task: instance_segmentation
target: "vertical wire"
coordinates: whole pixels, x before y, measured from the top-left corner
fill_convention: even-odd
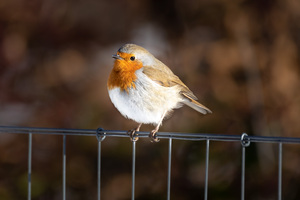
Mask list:
[[[62,171],[63,175],[63,200],[66,200],[66,135],[63,135],[63,173]]]
[[[97,184],[98,182],[97,186],[98,185],[97,189],[98,197],[97,199],[100,200],[101,192],[100,194],[101,184],[101,141],[98,141],[98,164],[97,169],[98,177]]]
[[[135,193],[135,171],[136,155],[136,142],[134,139],[132,142],[132,198],[130,199],[134,200],[135,199],[135,195],[134,197]]]
[[[32,162],[32,133],[29,133],[28,149],[28,200],[31,200],[31,176],[32,170],[31,171],[32,166],[31,168]]]
[[[245,186],[245,146],[242,146],[242,170],[241,185],[241,200],[244,200]]]
[[[207,139],[206,144],[206,161],[205,176],[205,186],[204,199],[207,200],[208,196],[208,176],[209,160],[209,147],[210,141],[211,140]]]
[[[281,200],[282,198],[282,144],[280,141],[279,145],[278,160],[278,200]]]
[[[172,138],[169,138],[169,145],[168,160],[168,169],[167,184],[167,200],[170,200],[170,196],[171,182],[171,163],[172,147]]]

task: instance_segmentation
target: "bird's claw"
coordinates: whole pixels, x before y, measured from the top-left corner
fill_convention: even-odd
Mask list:
[[[156,130],[152,130],[149,135],[149,137],[152,143],[153,142],[158,142],[161,140],[157,138],[157,133],[156,135],[157,131]]]
[[[136,136],[139,135],[135,132],[137,132],[137,129],[132,129],[130,130],[126,133],[130,136],[130,140],[133,142],[139,141],[137,140],[140,139]]]

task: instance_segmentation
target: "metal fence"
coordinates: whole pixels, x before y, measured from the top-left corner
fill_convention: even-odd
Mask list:
[[[167,199],[169,200],[171,195],[171,170],[172,140],[179,140],[206,141],[205,175],[204,199],[208,200],[208,187],[209,165],[209,159],[210,141],[236,142],[240,142],[241,146],[241,190],[241,200],[245,200],[245,171],[246,149],[252,142],[257,143],[273,143],[278,144],[278,200],[282,200],[282,145],[286,143],[295,144],[300,144],[300,138],[284,137],[249,136],[245,133],[238,135],[210,134],[192,133],[159,132],[156,136],[160,139],[166,139],[169,141],[168,146],[168,163],[167,186]],[[101,200],[101,143],[104,142],[106,137],[129,137],[126,131],[105,130],[99,127],[97,130],[85,129],[66,129],[46,128],[22,127],[0,126],[0,133],[23,134],[28,134],[29,138],[28,145],[28,186],[27,191],[29,200],[31,199],[31,181],[32,147],[32,134],[62,135],[63,139],[62,143],[63,147],[62,178],[62,199],[66,200],[66,137],[71,135],[82,136],[95,136],[98,140],[97,186],[97,199]],[[132,141],[132,183],[131,200],[135,199],[135,175],[136,153],[136,145],[137,141]],[[143,138],[148,137],[149,132],[138,132],[136,136]]]

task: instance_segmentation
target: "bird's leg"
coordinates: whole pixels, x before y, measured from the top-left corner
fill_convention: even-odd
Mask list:
[[[158,142],[160,141],[157,137],[156,133],[158,132],[160,125],[161,125],[164,118],[167,112],[168,111],[165,111],[162,116],[158,124],[155,128],[156,129],[154,129],[150,132],[149,136],[152,142]]]
[[[156,133],[158,132],[160,124],[158,125],[157,125],[155,129],[154,129],[150,132],[149,137],[152,143],[153,142],[159,142],[160,141],[157,137]]]
[[[128,131],[127,133],[130,137],[131,141],[137,141],[139,138],[136,136],[139,135],[135,133],[139,131],[142,124],[141,122],[138,126],[138,127],[135,128]]]

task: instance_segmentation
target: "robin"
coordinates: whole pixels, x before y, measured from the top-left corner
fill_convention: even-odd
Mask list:
[[[111,101],[123,116],[140,124],[136,127],[128,132],[132,140],[136,140],[135,133],[139,131],[142,124],[152,124],[156,126],[150,133],[149,136],[151,140],[157,142],[159,141],[156,134],[161,126],[163,119],[170,115],[171,111],[174,109],[180,108],[182,105],[186,105],[203,114],[212,113],[211,110],[198,102],[197,98],[189,88],[164,64],[156,58],[144,48],[134,44],[124,44],[117,52],[117,54],[112,56],[115,59],[113,68],[109,76],[107,84],[108,91]]]

